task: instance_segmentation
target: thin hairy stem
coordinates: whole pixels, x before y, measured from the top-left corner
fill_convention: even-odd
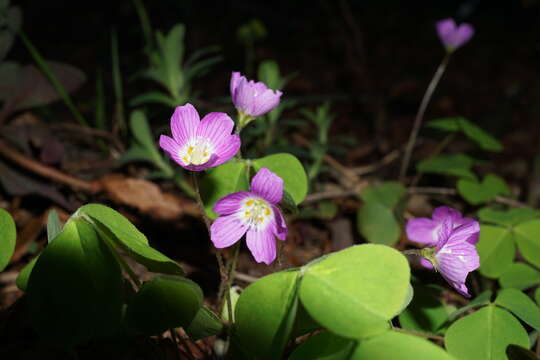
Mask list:
[[[412,153],[425,112],[435,90],[447,66],[450,56],[448,53],[443,59],[441,63],[438,67],[424,95],[415,118],[414,124],[407,144],[400,171],[399,180],[403,182],[409,165]]]

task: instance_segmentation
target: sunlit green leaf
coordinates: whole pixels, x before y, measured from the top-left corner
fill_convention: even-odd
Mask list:
[[[509,344],[513,344],[528,347],[529,343],[527,333],[518,320],[505,310],[492,305],[490,305],[460,319],[451,325],[446,334],[445,339],[445,345],[449,353],[461,360],[506,360],[506,348]]]
[[[457,360],[442,348],[427,340],[417,336],[393,331],[388,331],[382,334],[372,337],[359,343],[350,359],[353,360],[376,359],[424,360]]]
[[[121,247],[138,262],[145,266],[150,271],[173,275],[182,275],[183,271],[177,263],[158,251],[150,247],[146,238],[132,223],[119,213],[112,209],[102,205],[96,204],[89,204],[80,208],[77,212],[78,216],[89,217],[99,233],[99,235],[113,241],[116,245]]]
[[[48,213],[47,228],[47,238],[49,243],[60,233],[62,229],[62,225],[58,216],[57,212],[53,209]]]
[[[279,358],[286,341],[291,333],[292,327],[288,326],[290,318],[294,319],[297,307],[297,289],[298,271],[282,271],[262,278],[253,283],[243,291],[237,303],[236,310],[236,333],[243,349],[256,357],[267,358]]]
[[[264,166],[282,178],[284,182],[284,190],[288,192],[297,204],[301,203],[306,197],[308,189],[308,185],[307,176],[303,167],[299,160],[293,155],[286,153],[281,153],[275,154],[251,161],[255,171],[259,171]]]
[[[325,328],[341,336],[349,338],[361,338],[371,336],[385,331],[389,328],[388,321],[399,312],[408,294],[410,275],[409,265],[405,257],[397,251],[387,246],[368,244],[348,248],[305,266],[304,273],[300,288],[300,299],[310,315]]]
[[[205,210],[208,216],[213,219],[218,216],[212,209],[214,205],[218,200],[227,195],[236,192],[249,189],[248,180],[247,168],[246,163],[238,161],[232,160],[224,164],[209,170],[205,177],[201,180],[201,195],[205,206]]]

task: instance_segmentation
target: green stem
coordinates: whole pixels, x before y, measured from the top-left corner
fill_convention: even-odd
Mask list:
[[[199,185],[196,172],[191,172],[192,179],[195,195],[196,201],[202,216],[208,232],[209,237],[211,233],[211,224],[210,220],[206,214],[203,201],[201,197]],[[220,289],[222,288],[222,284],[225,283],[227,274],[223,261],[221,254],[217,249],[215,253],[216,258],[219,268],[221,278]]]
[[[425,112],[435,90],[448,64],[450,53],[447,53],[438,67],[431,81],[430,82],[422,100],[415,118],[414,124],[406,147],[399,175],[399,180],[403,182],[406,174],[417,137]]]
[[[417,249],[408,249],[410,250],[406,250],[402,251],[402,254],[407,255],[411,255],[422,256],[422,254],[421,250]]]
[[[26,47],[38,67],[47,79],[55,89],[69,109],[75,118],[81,125],[86,126],[90,126],[86,120],[78,110],[72,100],[67,91],[52,71],[46,61],[39,52],[33,45],[22,30],[21,32],[20,30],[19,35],[22,41]]]

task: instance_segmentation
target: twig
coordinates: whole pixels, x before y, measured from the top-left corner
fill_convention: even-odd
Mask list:
[[[440,341],[444,341],[444,337],[442,336],[437,335],[429,333],[417,331],[415,330],[405,329],[397,327],[393,327],[393,330],[403,333],[410,334],[426,338]]]
[[[406,191],[410,194],[435,194],[440,195],[453,196],[458,194],[457,190],[453,188],[433,187],[409,187]],[[494,199],[494,201],[503,204],[515,207],[526,207],[528,204],[513,199],[498,195]]]
[[[343,198],[356,195],[360,192],[352,190],[331,190],[333,191],[328,191],[310,194],[306,196],[305,201],[304,199],[303,204],[307,204],[329,199]]]
[[[391,163],[399,158],[401,151],[396,149],[385,155],[380,161],[369,165],[362,166],[351,169],[355,174],[359,176],[367,174],[375,171]]]
[[[97,193],[100,189],[100,185],[97,183],[90,183],[80,179],[71,176],[53,168],[44,165],[20,153],[0,140],[0,155],[14,162],[24,168],[49,179],[62,183],[71,187],[76,190],[81,190],[92,193]]]
[[[438,67],[426,91],[419,107],[409,139],[406,148],[401,167],[399,176],[399,180],[403,182],[407,171],[412,153],[420,127],[428,104],[446,68],[450,57],[449,53],[447,53]]]

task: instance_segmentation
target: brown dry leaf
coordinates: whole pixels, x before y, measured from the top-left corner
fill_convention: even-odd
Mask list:
[[[199,212],[194,202],[181,199],[171,194],[162,192],[158,185],[146,180],[134,178],[128,178],[119,174],[112,174],[104,177],[100,180],[103,190],[115,201],[119,203],[131,206],[151,216],[163,219],[173,219],[186,214],[196,216]]]

